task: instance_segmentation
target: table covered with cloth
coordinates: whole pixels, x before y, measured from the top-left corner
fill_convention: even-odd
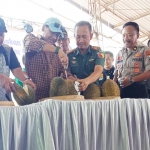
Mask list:
[[[121,99],[117,100],[94,101],[92,100],[78,101],[70,101],[48,100],[30,105],[24,106],[9,107],[5,106],[0,106],[0,150],[150,150],[150,99]]]

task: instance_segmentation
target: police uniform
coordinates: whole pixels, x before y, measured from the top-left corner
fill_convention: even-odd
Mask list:
[[[146,71],[150,70],[150,48],[143,46],[137,45],[139,46],[134,47],[134,49],[132,50],[128,50],[125,48],[124,48],[121,50],[119,52],[117,56],[116,65],[116,69],[118,72],[118,79],[122,77],[133,77],[141,74],[145,71]],[[121,97],[124,98],[147,98],[147,90],[146,86],[145,81],[141,81],[143,82],[135,82],[132,84],[124,88],[121,88]]]
[[[91,75],[94,71],[95,66],[98,65],[99,65],[103,66],[104,64],[105,58],[104,53],[100,48],[100,47],[93,46],[89,46],[86,54],[81,54],[79,49],[77,48],[72,51],[69,54],[68,52],[69,64],[69,70],[73,76],[78,77],[76,78],[82,79],[86,78]],[[96,83],[99,84],[97,79]]]

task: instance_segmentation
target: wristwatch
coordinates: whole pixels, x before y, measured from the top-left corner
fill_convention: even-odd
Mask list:
[[[130,80],[130,84],[134,83],[134,81],[131,75],[129,82]]]
[[[60,49],[59,45],[58,47],[57,45],[56,48],[55,52],[57,55]]]

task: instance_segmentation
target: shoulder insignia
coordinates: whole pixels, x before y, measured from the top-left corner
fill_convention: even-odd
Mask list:
[[[102,51],[100,47],[98,46],[92,46],[90,47],[94,50],[97,50]]]
[[[70,50],[66,53],[69,54],[75,51],[76,49],[77,48]]]

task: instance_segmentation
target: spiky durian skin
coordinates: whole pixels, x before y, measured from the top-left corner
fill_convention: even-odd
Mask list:
[[[100,88],[97,84],[93,83],[89,85],[88,86],[87,88],[84,92],[84,98],[87,99],[91,99],[96,98],[101,96],[101,93]]]
[[[120,96],[120,90],[118,85],[117,84],[117,83],[110,79],[108,79],[103,83],[102,88],[102,96],[106,97],[107,96]]]

